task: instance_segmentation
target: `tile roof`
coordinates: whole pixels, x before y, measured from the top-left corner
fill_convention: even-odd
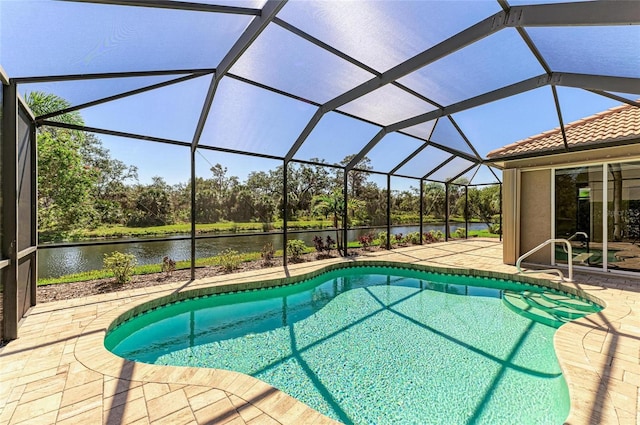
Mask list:
[[[565,125],[565,132],[569,148],[591,145],[604,145],[608,143],[636,139],[640,139],[640,108],[624,104]],[[552,153],[564,152],[564,143],[560,126],[552,130],[539,134],[492,151],[487,154],[487,158],[493,159],[498,158],[517,157],[525,154],[538,153],[542,155]]]

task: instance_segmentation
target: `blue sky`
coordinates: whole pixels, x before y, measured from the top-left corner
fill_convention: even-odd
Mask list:
[[[0,63],[10,77],[160,69],[214,68],[252,17],[38,0],[0,0]],[[500,9],[496,1],[468,2],[289,2],[278,16],[382,72]],[[311,104],[281,96],[227,77],[220,84],[201,142],[213,146],[277,155],[285,155],[317,108]],[[272,24],[230,71],[321,104],[373,76]],[[544,73],[514,29],[505,29],[401,79],[401,83],[443,104],[449,104]],[[211,76],[203,77],[81,111],[86,125],[191,142]],[[530,34],[554,71],[595,73],[640,78],[640,27],[631,26],[599,28],[532,28]],[[496,148],[559,126],[551,90],[548,86],[456,114],[452,117],[482,156]],[[114,157],[139,168],[140,183],[147,183],[158,174],[171,184],[189,180],[189,152],[186,148],[99,135]],[[295,157],[306,160],[317,156],[332,164],[363,147],[382,128],[332,112],[325,115]],[[339,110],[386,125],[434,109],[432,105],[408,96],[395,87],[385,86],[364,98],[342,106]],[[146,77],[27,85],[20,88],[21,93],[30,90],[50,91],[76,104],[167,80],[173,77]],[[615,106],[618,102],[578,89],[558,87],[565,124]],[[266,170],[281,165],[273,161],[201,150],[197,164],[198,175],[207,176],[210,164],[221,163],[242,180],[252,171]],[[414,138],[390,133],[369,153],[377,170],[387,172],[420,144]],[[468,150],[460,136],[451,136],[450,123],[441,122],[435,127],[440,143]],[[402,169],[419,176],[428,161],[441,160],[442,152],[429,151]],[[434,123],[428,123],[413,130],[413,134],[428,134]],[[568,43],[567,51],[558,40]]]

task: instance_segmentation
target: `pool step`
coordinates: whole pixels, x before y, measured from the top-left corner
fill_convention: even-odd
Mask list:
[[[569,321],[567,318],[561,317],[543,310],[532,305],[519,293],[509,291],[505,291],[503,295],[503,301],[507,307],[516,313],[537,322],[542,323],[555,328],[559,328],[563,324]]]
[[[524,291],[521,296],[527,303],[533,307],[537,308],[553,315],[572,320],[585,316],[585,312],[562,305],[546,299],[540,293],[528,291]]]
[[[598,308],[589,302],[574,298],[566,294],[549,292],[542,292],[542,297],[549,301],[584,312],[588,314],[598,311]]]

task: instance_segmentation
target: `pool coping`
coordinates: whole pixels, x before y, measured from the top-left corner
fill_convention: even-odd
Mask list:
[[[41,304],[35,307],[25,319],[21,328],[23,336],[0,350],[0,410],[0,424],[27,423],[29,419],[59,423],[112,423],[112,417],[118,419],[117,423],[161,423],[187,412],[193,421],[201,423],[232,411],[228,424],[257,423],[337,423],[291,397],[256,379],[242,374],[222,370],[146,365],[124,360],[105,350],[103,342],[107,329],[122,314],[157,298],[194,289],[205,292],[249,288],[252,281],[288,282],[306,273],[318,274],[327,266],[334,268],[344,263],[364,264],[404,263],[412,267],[434,266],[439,270],[457,274],[468,273],[490,278],[502,278],[558,288],[555,276],[543,275],[539,279],[529,275],[514,279],[515,268],[501,263],[501,244],[477,239],[375,252],[353,259],[337,258],[293,265],[285,269],[275,268],[186,282],[172,283],[114,294],[107,294],[81,299]],[[640,297],[638,280],[617,276],[577,272],[573,283],[565,282],[560,288],[606,306],[602,311],[563,325],[554,335],[554,346],[570,391],[571,411],[565,423],[637,424],[640,380]],[[182,410],[154,412],[163,403],[172,404],[177,393],[188,398]],[[85,381],[98,378],[100,396],[81,395],[79,389],[89,386]],[[47,382],[63,375],[62,388],[49,388]],[[213,394],[213,389],[219,389],[205,408],[202,402],[203,396]],[[144,410],[143,418],[130,414],[140,409]],[[23,360],[25,353],[36,362]],[[477,268],[467,269],[471,263]]]

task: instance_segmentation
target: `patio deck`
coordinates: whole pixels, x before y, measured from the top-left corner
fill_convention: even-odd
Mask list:
[[[228,424],[329,424],[334,422],[287,395],[251,377],[227,371],[135,364],[116,357],[104,348],[102,342],[107,327],[119,315],[135,306],[164,295],[199,288],[236,283],[246,287],[247,282],[293,276],[315,270],[325,265],[348,260],[332,259],[289,266],[287,273],[281,267],[196,281],[161,285],[154,287],[39,305],[32,309],[20,328],[20,337],[0,350],[0,424],[54,423],[63,424],[156,424],[205,423]],[[599,313],[567,324],[558,330],[555,337],[556,351],[569,386],[572,405],[567,424],[639,424],[638,406],[640,381],[640,280],[606,275],[576,273],[575,283],[566,285],[585,292],[605,302],[607,307]],[[414,263],[451,268],[471,268],[492,272],[513,273],[516,268],[502,264],[502,244],[487,240],[470,240],[402,248],[389,252],[374,252],[355,261],[379,260]]]

